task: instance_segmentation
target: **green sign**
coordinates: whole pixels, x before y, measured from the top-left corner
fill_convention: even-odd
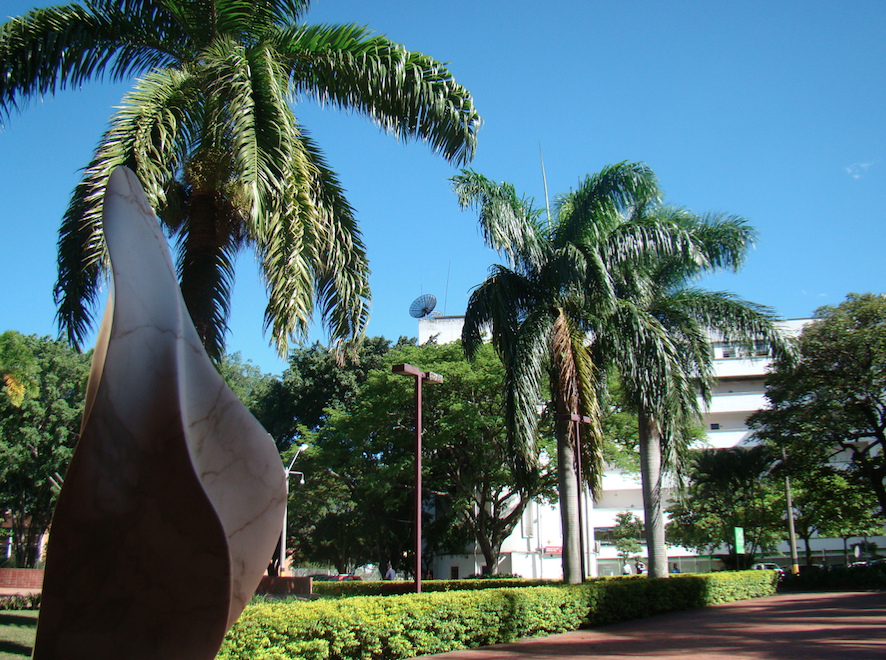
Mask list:
[[[735,539],[736,554],[745,554],[744,531],[742,527],[734,527]]]

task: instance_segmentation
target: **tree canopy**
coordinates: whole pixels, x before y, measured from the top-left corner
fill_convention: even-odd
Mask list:
[[[59,481],[65,472],[78,439],[91,355],[79,353],[62,342],[33,336],[20,337],[22,342],[33,356],[36,393],[24,398],[20,406],[14,407],[7,397],[0,397],[0,512],[8,512],[16,567],[33,567],[38,558],[40,537],[46,530],[51,520]]]
[[[786,538],[784,492],[778,484],[767,478],[776,459],[764,445],[747,448],[705,449],[696,452],[689,468],[689,483],[685,497],[669,506],[670,521],[667,526],[667,535],[670,542],[701,552],[712,552],[721,545],[727,547],[727,554],[721,557],[729,568],[748,568],[757,552],[773,550],[780,541]],[[735,531],[736,527],[744,529],[745,554],[741,555],[737,552]]]
[[[24,337],[16,331],[9,330],[0,334],[0,389],[6,396],[11,404],[16,407],[21,405],[26,395],[36,393],[37,385],[34,374],[36,367],[36,358],[28,347]]]
[[[640,541],[644,533],[642,521],[632,512],[625,511],[616,514],[615,523],[611,535],[614,540],[614,544],[620,556],[626,561],[631,556],[641,552],[641,546]]]
[[[310,446],[298,463],[306,475],[306,483],[291,500],[289,539],[296,558],[313,561],[329,561],[340,567],[371,562],[410,572],[413,539],[414,427],[413,380],[391,372],[392,364],[406,363],[444,375],[444,383],[423,388],[423,500],[429,515],[423,533],[428,551],[459,552],[475,541],[483,552],[491,571],[496,572],[501,544],[518,522],[524,507],[533,497],[551,493],[553,462],[546,467],[537,461],[530,478],[517,483],[512,455],[508,452],[501,407],[502,367],[489,346],[481,351],[476,365],[465,362],[460,345],[401,346],[384,355],[379,366],[368,371],[353,400],[328,410],[322,427],[308,435]]]
[[[804,463],[821,464],[831,462],[857,472],[868,488],[872,500],[886,513],[886,295],[869,294],[849,294],[843,304],[818,308],[812,322],[803,329],[796,343],[797,353],[796,361],[784,359],[776,362],[767,379],[766,397],[770,406],[752,415],[749,422],[758,439],[784,450],[790,462],[797,465]]]

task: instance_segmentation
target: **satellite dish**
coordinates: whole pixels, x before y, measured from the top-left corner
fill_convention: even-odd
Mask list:
[[[417,318],[423,318],[429,315],[434,309],[437,301],[435,296],[431,294],[424,294],[415,299],[410,306],[409,312],[412,317]]]

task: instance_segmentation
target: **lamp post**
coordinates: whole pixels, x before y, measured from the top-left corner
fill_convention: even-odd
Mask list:
[[[792,497],[792,492],[789,474],[787,468],[785,471],[785,487],[787,515],[788,528],[791,557],[791,573],[794,575],[799,575],[799,565],[796,540],[795,524]],[[788,460],[785,449],[782,447],[782,464],[786,466]]]
[[[421,525],[422,517],[421,513],[422,505],[421,491],[422,487],[421,439],[422,433],[422,382],[426,380],[432,383],[443,383],[443,376],[432,372],[424,372],[409,364],[392,365],[392,372],[400,375],[411,376],[415,377],[415,400],[416,420],[415,443],[415,480],[416,484],[415,495],[415,589],[416,593],[421,593],[421,556],[422,534]]]
[[[580,426],[583,423],[588,424],[592,421],[590,417],[581,415],[574,413],[569,414],[561,414],[560,419],[574,423],[575,427],[576,449],[575,453],[579,500],[578,505],[579,545],[580,567],[583,582],[587,576],[586,569],[586,546],[584,518],[583,512],[584,494],[581,449]]]
[[[284,571],[286,552],[286,542],[285,537],[287,525],[288,499],[289,491],[289,481],[290,477],[296,475],[300,476],[299,484],[304,485],[305,481],[303,472],[299,471],[293,471],[292,468],[300,453],[307,449],[308,443],[303,443],[297,449],[290,463],[285,472],[286,494],[286,499],[283,514],[283,525],[280,538],[279,547],[279,561],[280,563],[278,573],[282,576]]]

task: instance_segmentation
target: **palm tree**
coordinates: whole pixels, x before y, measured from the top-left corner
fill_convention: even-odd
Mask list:
[[[710,404],[714,374],[710,337],[714,334],[725,340],[752,344],[756,339],[768,342],[779,354],[787,351],[787,344],[776,324],[776,317],[770,308],[745,301],[727,292],[713,292],[689,286],[699,276],[716,270],[740,268],[755,234],[742,217],[719,214],[701,217],[682,209],[660,206],[643,210],[648,221],[679,226],[691,237],[694,249],[687,260],[683,254],[661,255],[639,270],[634,263],[629,271],[618,273],[618,300],[611,318],[595,343],[595,352],[613,361],[618,367],[626,393],[638,416],[640,460],[650,577],[666,577],[668,573],[662,500],[663,478],[666,469],[678,475],[693,435],[687,430],[701,421],[698,397]]]
[[[581,582],[578,529],[578,486],[575,466],[577,445],[574,425],[565,420],[571,413],[590,417],[592,421],[582,449],[584,478],[597,493],[602,472],[601,439],[597,396],[602,372],[594,364],[588,342],[599,329],[599,321],[612,313],[617,298],[613,273],[626,263],[643,262],[656,254],[678,252],[689,247],[681,231],[644,221],[625,222],[629,209],[646,207],[660,196],[655,175],[643,164],[621,163],[586,178],[578,189],[559,199],[554,217],[543,218],[530,199],[519,198],[511,184],[497,184],[478,174],[467,170],[452,179],[461,208],[476,208],[486,243],[505,257],[508,265],[494,265],[488,278],[473,291],[468,304],[462,338],[467,357],[475,355],[486,329],[506,368],[505,413],[509,440],[517,456],[531,456],[542,398],[548,387],[548,410],[555,418],[563,541],[564,580],[571,583]]]
[[[305,338],[316,305],[333,340],[361,336],[368,317],[368,266],[361,234],[338,180],[291,109],[289,100],[309,96],[321,103],[363,113],[399,139],[420,138],[451,162],[462,165],[472,159],[479,120],[470,95],[440,63],[357,26],[309,26],[300,23],[311,0],[84,0],[78,3],[33,10],[0,26],[0,120],[28,99],[104,76],[118,80],[140,76],[111,121],[64,216],[59,238],[59,274],[55,292],[60,328],[76,346],[84,340],[92,326],[102,275],[108,265],[101,223],[102,195],[111,169],[124,164],[136,172],[168,234],[177,242],[177,265],[184,299],[208,352],[217,359],[222,355],[237,253],[247,247],[256,252],[269,295],[264,321],[280,353],[285,354],[290,338]]]

